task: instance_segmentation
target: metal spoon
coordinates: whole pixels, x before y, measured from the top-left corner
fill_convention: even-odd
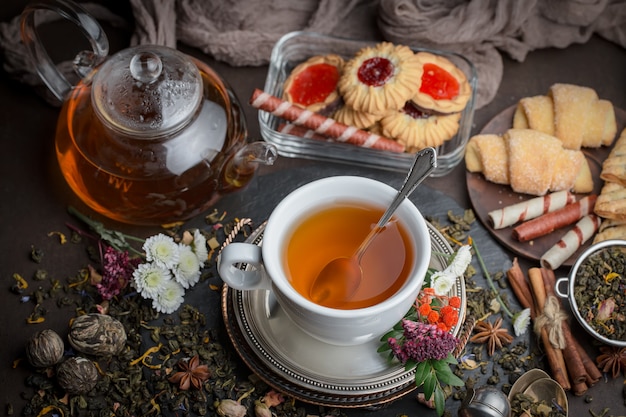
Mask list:
[[[436,152],[434,148],[429,147],[418,152],[404,182],[393,200],[376,225],[369,233],[351,257],[339,257],[329,262],[322,270],[311,287],[309,295],[312,301],[322,305],[332,306],[342,301],[349,300],[360,286],[362,278],[362,273],[360,262],[363,255],[372,241],[383,229],[398,207],[436,167]],[[338,281],[344,284],[338,286]]]

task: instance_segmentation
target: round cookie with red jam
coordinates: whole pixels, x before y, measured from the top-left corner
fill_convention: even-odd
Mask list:
[[[337,87],[344,63],[343,58],[337,55],[332,54],[323,56],[315,56],[300,64],[290,73],[289,77],[285,80],[283,98],[289,102],[311,111],[317,112],[332,104],[339,99]]]
[[[453,137],[458,131],[459,127],[460,113],[444,114],[436,114],[428,113],[420,109],[409,100],[400,111],[391,112],[384,116],[380,121],[383,136],[393,138],[404,145],[407,152],[412,153],[416,152],[427,147],[437,147]]]
[[[412,50],[408,47],[387,42],[382,42],[373,47],[364,47],[350,60],[346,63],[338,84],[339,91],[346,105],[357,111],[374,114],[383,114],[391,110],[399,110],[414,94],[416,85],[419,85],[422,74],[422,68]]]
[[[463,111],[471,95],[471,88],[465,74],[455,65],[451,61],[444,57],[426,52],[418,52],[415,55],[423,70],[418,91],[413,95],[412,99],[417,105],[425,109],[430,109],[442,113],[451,113]]]

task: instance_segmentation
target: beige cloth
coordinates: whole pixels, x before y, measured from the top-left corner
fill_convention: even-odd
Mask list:
[[[217,59],[235,66],[254,66],[268,64],[273,45],[284,34],[298,29],[343,37],[373,40],[382,39],[413,46],[437,48],[462,53],[477,66],[479,82],[476,101],[477,109],[488,104],[496,94],[502,77],[502,53],[521,63],[531,50],[550,47],[563,48],[575,43],[584,43],[595,33],[626,48],[626,0],[326,0],[233,0],[226,2],[219,0],[130,0],[135,22],[131,44],[157,43],[173,47],[179,42],[198,48]],[[0,50],[5,70],[23,82],[41,85],[19,42],[19,18],[9,22],[0,24]],[[94,6],[87,4],[95,18],[111,21],[117,18]]]

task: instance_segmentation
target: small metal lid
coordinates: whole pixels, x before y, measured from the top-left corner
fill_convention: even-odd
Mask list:
[[[94,76],[91,99],[94,110],[107,126],[123,135],[148,138],[161,137],[175,133],[184,127],[193,118],[201,104],[203,96],[203,85],[199,70],[189,57],[173,49],[162,46],[150,45],[144,45],[123,50],[106,60]]]
[[[461,406],[458,413],[460,417],[509,417],[511,412],[511,407],[507,396],[500,390],[494,387],[487,386],[476,389],[468,389],[466,397]]]

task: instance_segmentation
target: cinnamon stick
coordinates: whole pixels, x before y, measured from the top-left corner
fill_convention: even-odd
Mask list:
[[[595,363],[576,339],[572,335],[571,328],[568,322],[563,321],[562,328],[564,334],[567,342],[567,346],[566,350],[576,351],[576,356],[584,368],[585,369],[586,385],[591,386],[601,379],[602,374]],[[544,281],[544,286],[548,295],[556,297],[555,289],[556,283],[556,278],[553,270],[546,268],[541,268],[542,277]],[[559,305],[563,308],[562,304],[559,299]]]
[[[563,320],[561,323],[561,331],[562,331],[565,343],[565,347],[561,349],[563,353],[563,356],[573,387],[583,388],[578,385],[586,382],[587,378],[587,373],[579,354],[574,345],[575,341],[572,335],[567,321]],[[554,297],[561,308],[560,303],[554,292],[554,286],[551,285],[551,280],[549,275],[551,271],[544,268],[539,269],[544,288],[547,300],[550,297]]]
[[[587,385],[592,386],[600,380],[602,376],[602,374],[593,360],[589,356],[585,350],[580,344],[581,343],[576,342],[575,345],[577,350],[578,350],[586,370],[587,370]]]
[[[533,298],[523,273],[519,265],[517,257],[514,257],[512,266],[507,272],[507,277],[510,285],[513,291],[523,308],[530,308],[531,312],[531,318],[534,318],[534,311]]]
[[[548,361],[552,372],[552,376],[561,386],[565,390],[570,390],[571,388],[566,366],[561,349],[557,349],[553,347],[545,328],[540,331],[541,338]],[[531,268],[528,272],[529,281],[535,303],[535,310],[538,315],[542,314],[546,296],[540,269],[538,268]]]

